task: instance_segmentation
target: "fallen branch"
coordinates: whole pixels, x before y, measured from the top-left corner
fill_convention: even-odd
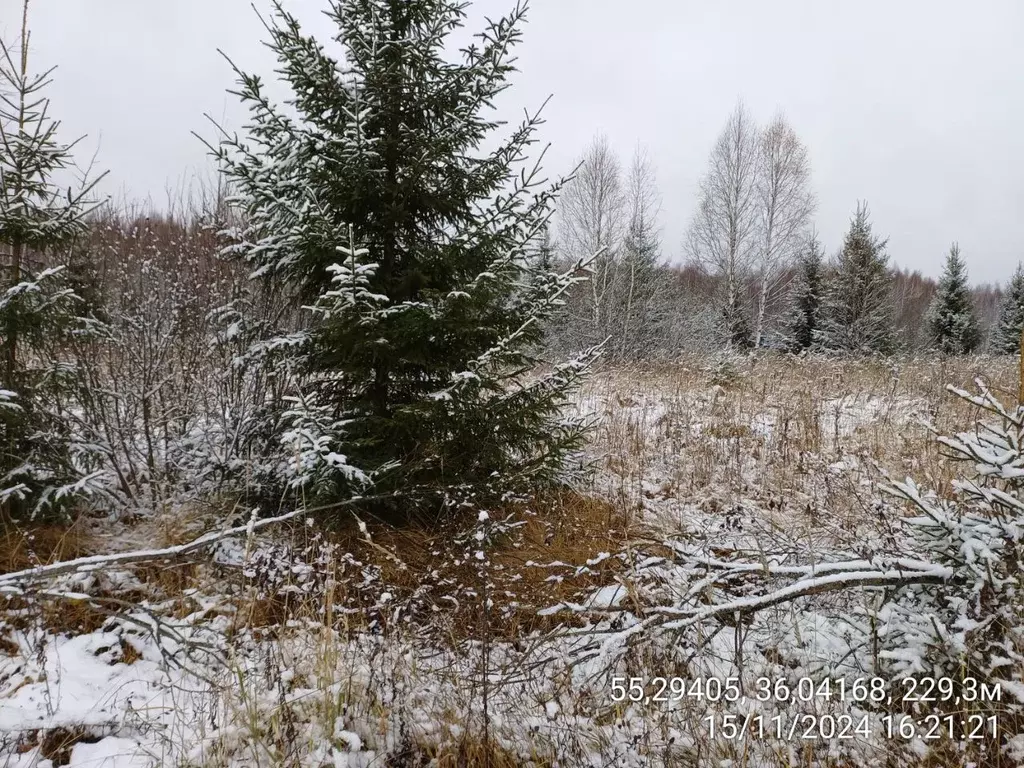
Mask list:
[[[48,564],[0,575],[0,593],[16,593],[21,591],[16,585],[71,573],[86,573],[109,567],[150,561],[175,559],[210,546],[223,540],[242,535],[251,536],[255,531],[304,516],[385,498],[393,498],[398,494],[387,494],[378,496],[358,496],[343,501],[312,508],[301,508],[273,517],[260,519],[252,518],[248,523],[221,531],[211,531],[189,542],[160,549],[143,550],[90,556]]]
[[[800,598],[846,589],[861,587],[894,587],[921,584],[936,584],[945,582],[954,575],[952,569],[939,566],[932,566],[926,569],[914,570],[897,569],[882,571],[840,569],[836,572],[798,580],[792,584],[766,594],[741,598],[695,611],[678,621],[665,623],[663,629],[676,630],[700,621],[725,615],[748,614]],[[840,566],[845,564],[837,563],[831,565]]]
[[[924,561],[905,558],[896,558],[874,561],[862,559],[819,563],[801,566],[782,565],[776,562],[751,563],[719,560],[705,556],[696,556],[691,559],[681,558],[671,561],[692,571],[708,571],[706,575],[695,580],[695,586],[685,597],[693,603],[667,606],[652,606],[646,616],[627,628],[614,630],[599,644],[589,643],[581,650],[580,661],[603,657],[612,659],[632,642],[652,632],[677,632],[706,621],[717,619],[735,621],[772,607],[802,598],[843,590],[866,587],[901,587],[920,584],[942,584],[953,578],[953,569]],[[704,602],[709,589],[734,585],[737,578],[758,576],[774,579],[798,577],[787,585],[710,605]],[[563,603],[559,608],[576,612],[606,614],[623,614],[623,609],[602,607],[593,609]],[[593,628],[570,633],[592,636],[597,633]]]

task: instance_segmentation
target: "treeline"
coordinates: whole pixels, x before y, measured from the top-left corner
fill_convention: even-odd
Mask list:
[[[665,263],[657,222],[661,207],[653,163],[642,149],[625,169],[605,138],[599,135],[579,160],[576,174],[562,196],[555,232],[546,232],[539,247],[545,258],[567,263],[596,254],[590,263],[592,282],[575,290],[551,331],[551,343],[560,350],[605,341],[605,360],[618,362],[671,358],[680,353],[724,348],[843,354],[1000,353],[1016,352],[1022,322],[1020,291],[991,286],[972,287],[957,243],[947,256],[936,254],[944,276],[937,281],[891,264],[885,239],[874,233],[867,204],[858,204],[843,242],[831,253],[817,238],[812,224],[817,202],[810,187],[810,164],[806,148],[781,115],[764,127],[757,125],[742,105],[731,116],[712,149],[683,246],[685,259],[682,265]]]
[[[897,267],[891,269],[894,332],[897,348],[910,355],[926,354],[934,350],[928,334],[927,314],[938,288],[938,280],[923,274],[919,271]],[[714,296],[716,292],[715,280],[696,264],[660,264],[668,290],[681,298],[680,306],[699,307],[701,298]],[[990,342],[998,327],[1006,289],[1000,285],[983,284],[970,286],[969,291],[977,315],[981,337],[978,351],[999,352]],[[714,323],[695,330],[693,335],[679,338],[679,350],[685,352],[699,352],[709,350],[716,335]],[[781,277],[782,282],[791,287],[792,293],[782,302],[784,309],[796,312],[799,305],[797,293],[799,264],[785,269]],[[746,301],[753,302],[755,295],[752,285],[748,285],[745,294]]]

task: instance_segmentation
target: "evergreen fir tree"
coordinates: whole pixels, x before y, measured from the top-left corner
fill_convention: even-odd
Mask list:
[[[552,270],[556,262],[557,249],[551,231],[550,223],[545,223],[540,232],[536,248],[536,267],[545,272]]]
[[[722,322],[725,342],[728,346],[742,350],[749,350],[753,348],[753,333],[750,320],[750,313],[742,300],[737,299],[734,303],[725,303],[722,308]]]
[[[886,241],[875,236],[872,232],[867,205],[859,204],[840,253],[832,284],[826,294],[820,340],[826,349],[855,354],[891,354],[895,349],[895,345],[891,288],[891,276],[885,251]]]
[[[464,3],[457,0],[332,0],[328,12],[345,58],[337,62],[276,2],[269,42],[293,95],[286,110],[268,101],[259,78],[240,72],[239,96],[251,111],[245,138],[226,137],[216,150],[244,224],[234,231],[228,253],[248,261],[256,278],[282,286],[311,311],[305,328],[284,329],[257,344],[258,355],[291,386],[290,408],[275,416],[283,483],[309,500],[330,501],[356,492],[375,497],[394,495],[395,501],[374,506],[377,513],[433,514],[472,495],[475,504],[556,481],[582,443],[586,424],[565,414],[564,406],[597,349],[537,375],[534,362],[545,324],[580,271],[579,264],[565,274],[544,270],[532,256],[560,185],[546,186],[537,165],[523,167],[541,118],[530,115],[490,152],[480,148],[501,124],[485,116],[495,96],[506,88],[526,6],[489,25],[455,62],[445,59],[445,42],[464,22]]]
[[[797,353],[809,350],[816,342],[821,326],[822,301],[824,272],[823,256],[817,236],[812,236],[808,242],[806,250],[799,260],[797,278],[793,293],[793,303],[786,333],[789,351]]]
[[[86,227],[86,218],[94,206],[86,200],[98,178],[74,192],[57,184],[57,176],[73,167],[71,145],[61,144],[56,137],[58,123],[48,117],[49,102],[42,94],[53,70],[34,75],[28,68],[29,37],[25,2],[19,53],[0,42],[0,242],[6,252],[0,277],[0,333],[0,510],[7,519],[19,520],[53,512],[79,492],[90,490],[89,460],[75,440],[68,422],[68,391],[73,389],[74,371],[60,356],[66,339],[88,329],[77,311],[81,302],[64,278],[63,267],[57,263]]]
[[[1007,288],[1002,302],[998,324],[992,340],[993,351],[1000,354],[1017,354],[1020,350],[1021,333],[1024,326],[1024,264],[1019,264]]]
[[[929,307],[927,321],[932,343],[937,350],[948,355],[963,355],[972,353],[979,344],[980,334],[973,301],[967,278],[966,265],[961,257],[958,245],[954,243],[950,249],[936,295]]]
[[[641,215],[633,215],[623,241],[613,302],[615,316],[619,324],[615,357],[621,361],[632,361],[651,358],[656,352],[660,325],[664,322],[665,298],[665,284],[659,268],[660,246],[653,224]]]

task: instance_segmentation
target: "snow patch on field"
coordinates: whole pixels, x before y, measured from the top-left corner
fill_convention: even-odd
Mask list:
[[[878,424],[884,424],[900,427],[927,414],[927,403],[921,399],[905,397],[891,398],[872,395],[847,395],[842,397],[826,400],[820,406],[822,429],[826,436],[838,435],[844,437],[853,435],[859,429]]]
[[[16,658],[7,658],[0,662],[0,677],[3,681],[0,697],[0,731],[11,732],[29,729],[79,725],[100,729],[106,728],[128,710],[152,711],[159,691],[160,666],[156,661],[144,658],[131,665],[117,663],[121,638],[120,634],[99,631],[74,637],[52,636],[38,638],[32,651]]]

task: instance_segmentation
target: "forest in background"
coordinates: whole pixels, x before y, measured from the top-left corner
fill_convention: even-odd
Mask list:
[[[900,267],[887,251],[887,238],[874,234],[867,202],[858,203],[843,243],[822,244],[814,230],[815,199],[811,160],[804,145],[782,114],[761,127],[741,103],[729,118],[710,154],[692,212],[663,211],[654,162],[641,145],[626,166],[600,133],[580,157],[573,179],[566,185],[552,229],[544,234],[543,251],[568,262],[584,253],[598,253],[590,286],[578,289],[551,336],[563,350],[586,341],[609,339],[605,359],[623,362],[671,359],[674,354],[715,350],[728,346],[738,350],[763,349],[796,353],[917,355],[937,351],[953,355],[972,352],[1011,353],[1018,349],[1021,326],[1021,265],[1006,285],[971,285],[967,265],[980,255],[962,251],[954,240],[957,264],[950,268],[949,254],[935,254],[940,281]],[[659,241],[659,217],[689,215],[680,264],[665,263],[663,250],[677,250]],[[948,341],[965,329],[951,330],[950,316],[969,326],[967,344]],[[841,328],[856,329],[855,337],[842,337]]]

